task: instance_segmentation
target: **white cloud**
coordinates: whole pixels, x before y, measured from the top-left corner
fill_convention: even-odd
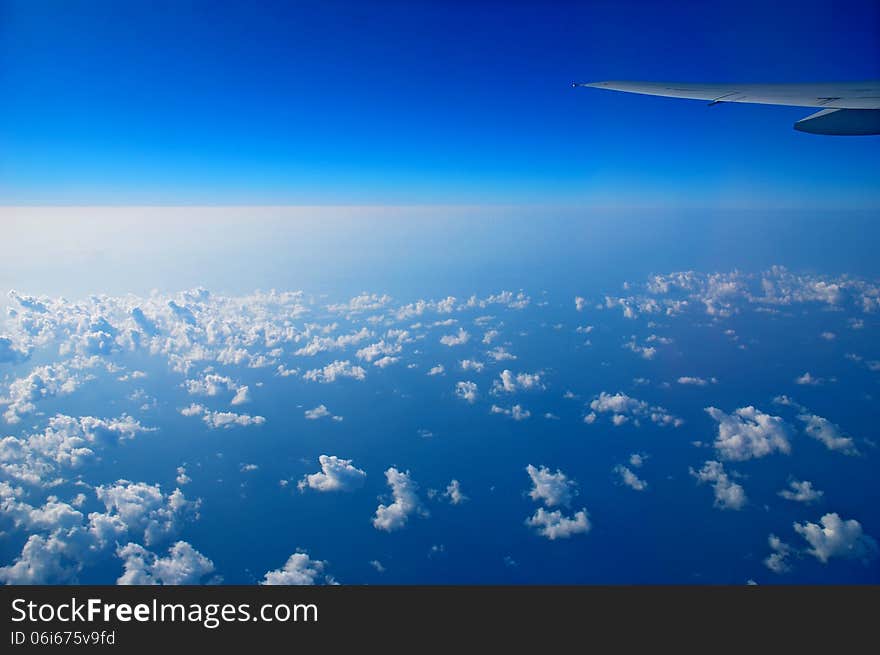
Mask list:
[[[304,417],[308,420],[319,420],[323,418],[329,418],[337,422],[343,420],[342,416],[333,415],[325,405],[322,404],[314,408],[304,411]]]
[[[466,502],[468,498],[461,490],[459,481],[456,479],[452,479],[447,487],[443,495],[448,499],[451,504],[456,505]]]
[[[524,391],[543,390],[545,386],[542,381],[543,372],[527,373],[521,373],[515,374],[507,368],[498,375],[500,379],[495,381],[493,385],[493,393],[513,393],[520,390]]]
[[[367,473],[352,464],[352,460],[341,459],[336,456],[320,455],[319,462],[322,470],[317,473],[306,475],[298,484],[299,491],[303,491],[308,488],[323,492],[338,491],[352,491],[363,486]]]
[[[209,410],[204,406],[197,404],[193,404],[179,411],[183,416],[194,416],[201,415],[204,423],[211,429],[229,429],[235,427],[244,427],[258,425],[263,425],[266,421],[265,417],[258,415],[254,416],[247,414],[239,414],[232,412],[222,412]]]
[[[820,500],[824,494],[823,491],[814,489],[811,481],[804,481],[790,480],[788,489],[781,490],[778,494],[782,498],[796,502],[800,502],[808,504]]]
[[[410,515],[416,513],[423,516],[427,516],[427,511],[423,508],[417,493],[418,485],[411,477],[409,471],[402,472],[392,466],[385,473],[387,484],[391,488],[393,500],[392,504],[380,504],[377,508],[373,521],[373,526],[377,529],[390,532],[402,529],[407,522]]]
[[[516,421],[520,421],[525,420],[531,417],[531,412],[520,405],[516,404],[509,408],[506,408],[493,404],[490,409],[491,413],[504,415],[509,417]]]
[[[477,384],[471,381],[460,381],[456,383],[455,392],[457,397],[470,403],[473,403],[477,400],[478,390]]]
[[[788,561],[794,550],[774,534],[770,534],[768,538],[768,543],[772,551],[770,555],[762,561],[768,569],[778,574],[784,573],[790,571],[791,567]]]
[[[819,524],[808,522],[802,524],[794,523],[794,530],[806,540],[810,547],[807,552],[823,563],[834,557],[840,558],[868,560],[877,555],[877,542],[871,537],[865,534],[861,525],[857,520],[844,520],[836,513],[829,513],[822,516]]]
[[[458,333],[453,335],[445,335],[440,338],[440,343],[447,346],[451,347],[465,344],[469,341],[470,337],[469,333],[460,327]]]
[[[569,506],[574,496],[578,494],[577,483],[569,479],[559,468],[554,474],[545,465],[538,468],[530,464],[525,468],[533,485],[528,495],[535,501],[542,502],[548,507],[552,507],[560,505]]]
[[[814,386],[820,385],[825,381],[821,378],[815,377],[809,372],[805,372],[804,374],[796,378],[795,378],[794,382],[799,385]]]
[[[714,445],[722,459],[734,461],[742,461],[766,456],[775,452],[790,453],[789,428],[782,418],[764,413],[752,406],[737,409],[730,415],[714,407],[708,407],[704,409],[718,424],[718,432]]]
[[[233,406],[237,406],[243,404],[249,403],[251,401],[251,397],[248,385],[243,386],[239,387],[230,403]]]
[[[165,496],[158,486],[121,480],[111,485],[100,486],[95,489],[96,497],[105,505],[107,512],[91,512],[86,519],[75,507],[50,496],[43,506],[34,507],[16,498],[20,491],[0,481],[0,508],[16,527],[26,530],[29,536],[18,557],[10,564],[0,568],[0,581],[9,584],[38,584],[75,582],[80,571],[99,557],[109,548],[126,537],[142,540],[149,545],[169,537],[178,531],[184,519],[197,518],[198,501],[189,501],[179,489]],[[75,502],[81,506],[83,501],[78,497]]]
[[[388,343],[383,339],[376,343],[372,344],[357,351],[356,356],[360,359],[370,362],[379,359],[392,356],[397,355],[402,351],[402,346],[398,343]]]
[[[282,568],[267,572],[260,584],[265,585],[300,585],[298,586],[325,584],[337,584],[331,575],[326,574],[327,561],[311,559],[306,552],[296,552],[290,556]]]
[[[169,548],[168,557],[160,557],[140,545],[131,542],[117,549],[117,556],[123,559],[124,572],[116,583],[120,585],[199,585],[204,577],[214,572],[215,568],[213,562],[185,541],[178,541]]]
[[[439,365],[434,366],[428,371],[427,375],[430,376],[442,375],[445,371],[445,367],[441,364],[437,364]]]
[[[392,298],[388,294],[379,295],[365,292],[353,298],[347,303],[341,304],[332,304],[327,306],[328,311],[335,313],[356,313],[380,310],[391,302]]]
[[[641,479],[628,467],[621,465],[616,465],[613,470],[620,478],[622,483],[636,491],[643,491],[648,487],[647,482]]]
[[[42,400],[56,396],[68,395],[77,389],[84,381],[83,377],[71,371],[68,365],[63,363],[35,367],[27,376],[15,379],[7,386],[7,396],[0,396],[0,405],[6,405],[7,409],[3,415],[7,423],[14,424],[18,423],[22,416],[33,413],[36,409],[36,403]]]
[[[154,431],[125,413],[117,418],[103,419],[90,416],[75,417],[59,414],[49,419],[47,427],[42,431],[22,438],[8,437],[0,439],[0,470],[10,479],[38,486],[46,486],[55,483],[54,477],[63,468],[74,469],[97,457],[103,447],[135,439],[137,435]]]
[[[181,486],[185,485],[191,482],[191,478],[187,474],[185,466],[178,466],[177,469],[176,483]]]
[[[202,415],[206,410],[205,406],[197,403],[193,403],[188,406],[179,410],[181,415],[189,417],[193,416]]]
[[[500,334],[499,330],[494,329],[490,329],[485,332],[482,339],[482,344],[488,345],[492,343]]]
[[[300,356],[314,356],[320,353],[329,351],[342,350],[357,344],[371,337],[373,333],[365,327],[358,331],[347,335],[340,335],[336,337],[322,336],[314,336],[308,344],[295,351],[293,355]]]
[[[200,378],[192,379],[187,379],[184,384],[189,394],[194,395],[203,395],[212,397],[216,396],[225,391],[233,392],[237,392],[239,388],[239,384],[228,376],[221,375],[214,373],[207,373]]]
[[[485,367],[484,363],[476,360],[466,359],[460,361],[460,366],[462,370],[467,371],[471,370],[477,372],[482,372]]]
[[[9,337],[0,336],[0,363],[18,363],[24,361],[29,357],[29,353],[18,348]]]
[[[576,311],[582,311],[586,306],[586,299],[577,295],[574,300]]]
[[[184,519],[197,515],[199,502],[188,501],[183,493],[178,488],[166,496],[162,493],[158,484],[136,483],[125,480],[120,480],[113,484],[98,486],[95,491],[97,497],[105,506],[108,512],[117,516],[127,526],[128,530],[143,531],[145,545],[151,545],[164,537],[176,532]]]
[[[631,397],[621,391],[613,395],[603,391],[591,401],[589,406],[593,411],[584,417],[584,422],[589,424],[595,422],[599,414],[607,413],[612,415],[612,423],[616,426],[622,425],[628,421],[630,417],[634,419],[634,425],[640,425],[639,418],[645,418],[660,426],[680,427],[684,421],[668,412],[665,408],[658,406],[650,406],[647,402]]]
[[[713,377],[708,379],[703,378],[699,377],[687,376],[682,376],[677,379],[677,383],[681,385],[706,386],[711,383],[712,384],[717,383],[717,379]]]
[[[797,416],[805,425],[804,429],[808,436],[821,442],[830,450],[840,452],[847,455],[859,455],[858,451],[855,446],[853,438],[843,434],[840,428],[826,419],[822,417],[812,414],[805,413]]]
[[[629,342],[624,343],[623,347],[639,355],[645,359],[651,360],[655,358],[657,351],[656,347],[652,346],[644,346],[637,344],[635,338],[632,338]]]
[[[699,471],[690,468],[690,474],[696,478],[700,484],[707,483],[712,483],[715,499],[715,506],[721,509],[741,510],[748,501],[743,487],[737,483],[732,481],[726,472],[722,463],[717,461],[707,461]]]
[[[587,533],[591,528],[586,509],[578,510],[572,517],[565,517],[560,510],[548,511],[541,506],[534,514],[526,520],[526,525],[535,528],[540,535],[552,540],[571,537],[573,535]]]
[[[517,357],[502,347],[497,347],[485,353],[492,359],[497,362],[502,361],[517,360]]]
[[[337,360],[329,364],[322,368],[308,370],[303,375],[303,379],[324,383],[331,383],[341,378],[351,378],[357,380],[364,380],[366,376],[366,372],[361,366],[352,366],[348,360],[342,361]]]

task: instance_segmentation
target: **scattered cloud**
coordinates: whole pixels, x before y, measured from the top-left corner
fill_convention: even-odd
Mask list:
[[[708,407],[704,410],[718,423],[718,432],[714,445],[721,459],[733,461],[742,461],[754,458],[760,458],[776,452],[787,454],[792,450],[789,439],[790,429],[782,418],[764,413],[752,406],[737,409],[733,414],[728,414],[714,407]]]
[[[204,577],[214,572],[215,568],[213,562],[185,541],[179,541],[170,546],[167,557],[160,557],[138,544],[130,542],[126,545],[117,548],[117,556],[123,560],[124,573],[117,580],[118,585],[193,585],[200,584]]]
[[[808,504],[819,501],[825,493],[823,491],[815,489],[810,481],[805,481],[791,480],[788,486],[789,488],[781,490],[778,495],[787,500]]]
[[[260,583],[262,585],[296,585],[300,586],[325,584],[332,585],[337,583],[326,571],[327,565],[326,561],[312,559],[307,552],[296,552],[290,556],[282,568],[268,571]]]
[[[376,529],[390,532],[402,529],[406,524],[410,515],[415,513],[427,517],[427,511],[423,507],[418,495],[418,485],[411,477],[409,471],[402,472],[392,466],[385,473],[387,484],[391,488],[393,500],[391,504],[379,504],[373,519],[373,525]]]
[[[362,487],[367,475],[365,471],[357,468],[352,464],[352,460],[341,459],[336,456],[320,455],[318,460],[322,471],[307,475],[298,483],[298,489],[303,492],[306,488],[323,492],[340,491],[352,491]]]
[[[836,513],[829,513],[822,516],[819,524],[808,522],[794,524],[795,531],[805,539],[810,547],[806,552],[824,563],[833,558],[856,559],[867,561],[875,557],[878,549],[876,540],[865,534],[860,523],[854,519],[844,520]]]
[[[746,504],[748,499],[742,486],[731,480],[722,463],[717,461],[706,461],[700,470],[690,469],[690,474],[697,479],[699,484],[708,483],[712,485],[715,498],[715,506],[721,509],[741,510]]]

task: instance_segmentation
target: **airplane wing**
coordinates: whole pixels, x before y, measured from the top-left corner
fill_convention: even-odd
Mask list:
[[[865,135],[880,134],[880,81],[862,82],[802,84],[713,84],[625,81],[604,81],[588,83],[577,83],[573,86],[590,87],[631,93],[706,101],[711,105],[722,103],[749,103],[820,108],[822,110],[795,123],[795,129],[816,134],[851,135]]]

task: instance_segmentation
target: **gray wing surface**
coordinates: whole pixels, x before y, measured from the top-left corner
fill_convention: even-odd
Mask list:
[[[880,81],[835,83],[795,84],[712,84],[665,82],[619,81],[603,81],[577,84],[573,86],[589,87],[629,93],[706,101],[711,105],[721,103],[747,103],[820,108],[820,111],[797,122],[794,129],[817,134],[852,135],[880,134]]]

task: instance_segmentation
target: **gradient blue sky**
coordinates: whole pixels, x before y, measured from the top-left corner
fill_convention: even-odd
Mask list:
[[[791,126],[810,109],[720,105],[633,96],[569,87],[572,81],[622,78],[695,81],[806,82],[880,78],[880,5],[876,2],[601,2],[567,3],[449,2],[233,2],[60,2],[0,0],[0,204],[298,204],[515,203],[647,206],[880,207],[878,137],[834,138],[796,133]]]

